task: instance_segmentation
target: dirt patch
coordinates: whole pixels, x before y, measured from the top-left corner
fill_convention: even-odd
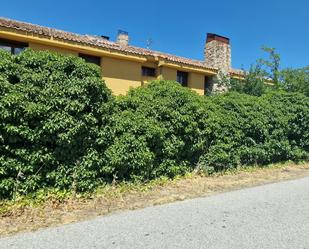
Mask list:
[[[309,163],[299,165],[289,164],[278,166],[263,168],[253,168],[212,176],[191,175],[180,179],[161,181],[140,187],[111,186],[100,193],[100,191],[94,195],[87,198],[70,198],[63,201],[52,200],[45,202],[38,207],[33,207],[29,206],[12,208],[7,211],[0,214],[0,235],[5,236],[19,232],[32,231],[42,228],[84,220],[122,210],[129,210],[176,201],[197,197],[201,197],[232,190],[285,180],[309,176]]]

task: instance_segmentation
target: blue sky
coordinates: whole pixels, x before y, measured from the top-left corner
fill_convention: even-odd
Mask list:
[[[302,67],[309,64],[309,1],[303,0],[260,0],[256,1],[234,0],[204,0],[177,0],[165,0],[147,1],[137,0],[119,1],[91,0],[83,1],[77,0],[73,1],[69,0],[11,0],[1,2],[0,16],[6,17],[83,34],[105,35],[110,36],[113,41],[119,28],[129,32],[132,45],[146,47],[147,39],[151,38],[153,42],[150,48],[157,50],[195,59],[203,60],[203,50],[206,34],[210,32],[229,37],[232,44],[232,63],[235,68],[247,67],[264,54],[260,49],[262,45],[273,47],[281,54],[283,67]]]

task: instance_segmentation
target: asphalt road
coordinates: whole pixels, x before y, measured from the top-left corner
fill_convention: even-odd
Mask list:
[[[196,248],[219,249],[264,248],[279,249],[309,249],[309,177],[301,179],[277,183],[220,194],[204,198],[200,198],[159,206],[152,207],[140,210],[123,212],[83,222],[47,229],[32,233],[21,234],[11,237],[0,239],[0,248],[19,248],[23,249],[34,248],[51,249],[104,248],[108,249],[119,248],[141,249],[156,248],[162,249],[167,248],[176,249],[180,248],[191,249]]]

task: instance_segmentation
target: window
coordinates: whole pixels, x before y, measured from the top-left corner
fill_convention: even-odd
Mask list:
[[[187,86],[188,82],[188,74],[187,72],[177,71],[177,82],[178,82],[183,86]]]
[[[100,66],[101,58],[97,56],[94,56],[85,54],[79,53],[79,57],[83,58],[87,63],[92,63],[97,65]]]
[[[210,95],[212,91],[213,87],[213,83],[211,77],[205,76],[204,85],[204,95]]]
[[[19,42],[7,40],[0,39],[0,49],[5,50],[15,55],[20,53],[21,52],[27,47],[28,47],[28,44],[26,43]]]
[[[142,66],[142,76],[155,77],[156,75],[156,69],[154,68],[146,67]]]

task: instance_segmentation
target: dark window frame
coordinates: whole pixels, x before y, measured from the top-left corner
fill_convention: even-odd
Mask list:
[[[142,76],[147,77],[156,77],[156,68],[149,67],[145,66],[142,66],[141,71]]]
[[[79,57],[84,59],[87,63],[91,63],[95,64],[99,66],[101,66],[101,57],[97,56],[89,55],[90,54],[79,53],[78,55]]]
[[[0,39],[0,46],[5,46],[10,48],[10,52],[15,55],[19,53],[15,50],[19,49],[23,50],[29,46],[28,43],[16,41],[4,39]]]
[[[177,79],[176,81],[181,84],[181,85],[186,87],[187,85],[188,87],[188,83],[189,73],[187,72],[181,71],[177,71]]]
[[[212,77],[210,76],[205,76],[204,81],[204,95],[210,95],[212,93],[213,89],[213,84]]]

